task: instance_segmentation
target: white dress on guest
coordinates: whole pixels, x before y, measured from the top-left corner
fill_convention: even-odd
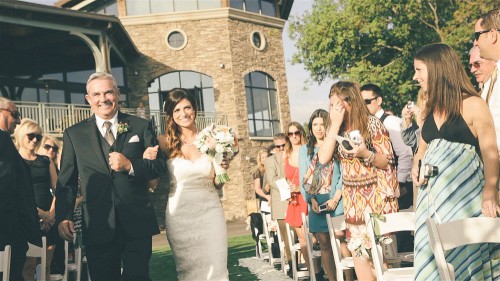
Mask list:
[[[227,266],[227,256],[228,252],[227,231],[223,212],[217,191],[214,186],[211,178],[209,178],[212,167],[212,160],[204,154],[199,158],[193,161],[180,157],[169,159],[167,163],[170,176],[170,188],[169,197],[166,209],[166,221],[167,237],[176,262],[176,268],[179,280],[192,281],[210,280],[219,281],[229,280]]]

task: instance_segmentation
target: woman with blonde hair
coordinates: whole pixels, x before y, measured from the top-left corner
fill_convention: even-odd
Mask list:
[[[47,156],[53,162],[56,167],[57,170],[59,170],[59,148],[61,147],[59,141],[55,138],[51,136],[45,135],[42,139],[38,150],[38,154]]]
[[[266,148],[261,148],[257,154],[257,166],[252,174],[253,181],[253,185],[255,192],[259,198],[259,208],[262,212],[266,213],[270,213],[269,201],[271,200],[270,193],[270,187],[265,180],[265,174],[264,161],[268,156],[268,152]]]
[[[335,156],[340,160],[342,179],[342,194],[346,221],[349,239],[361,239],[366,233],[364,213],[384,214],[398,211],[397,197],[399,197],[399,187],[396,174],[393,151],[388,132],[379,119],[370,114],[361,95],[359,84],[351,82],[341,81],[332,85],[329,96],[330,102],[330,126],[324,141],[318,152],[319,163],[326,164]],[[359,280],[375,280],[368,257],[357,256],[355,249],[350,249],[353,257],[356,275]],[[349,139],[339,143],[339,136]],[[354,138],[356,132],[360,133]]]
[[[56,198],[53,195],[55,191],[57,179],[56,167],[49,157],[36,154],[36,151],[42,139],[42,130],[38,124],[33,120],[24,118],[14,132],[15,142],[21,156],[29,167],[31,175],[35,197],[42,232],[42,236],[47,236],[47,256],[46,271],[47,275],[41,279],[50,280],[50,268],[52,257],[58,237],[57,227],[54,226],[55,220],[55,202]],[[23,276],[26,281],[34,280],[37,258],[26,258],[25,264],[23,270]]]

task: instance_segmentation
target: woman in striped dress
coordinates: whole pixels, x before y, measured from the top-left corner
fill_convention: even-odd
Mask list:
[[[419,148],[414,160],[413,179],[420,187],[418,194],[416,212],[417,217],[415,239],[415,280],[439,280],[438,269],[430,247],[428,233],[425,222],[427,218],[431,217],[438,222],[448,222],[466,218],[482,216],[495,217],[498,211],[498,199],[495,188],[498,177],[498,158],[492,117],[487,105],[480,97],[469,80],[456,52],[446,44],[431,44],[420,49],[414,59],[415,74],[414,78],[428,95]],[[490,244],[477,244],[457,248],[447,253],[446,260],[454,266],[456,280],[496,280],[500,267],[494,268],[492,255],[499,255],[498,248],[495,253]],[[423,164],[435,166],[439,171],[427,180],[418,180],[418,164],[420,159]]]

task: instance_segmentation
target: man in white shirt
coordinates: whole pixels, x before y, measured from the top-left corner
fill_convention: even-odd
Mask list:
[[[363,98],[370,113],[380,119],[386,128],[388,130],[393,148],[397,158],[397,176],[400,184],[401,194],[399,201],[400,209],[406,209],[412,205],[413,198],[412,189],[411,174],[413,155],[411,148],[404,144],[401,135],[401,129],[402,119],[396,116],[385,113],[382,107],[383,99],[382,92],[379,86],[372,84],[366,84],[361,87],[361,93]]]
[[[492,75],[491,82],[493,85],[491,92],[490,90],[484,97],[490,109],[492,115],[496,133],[497,142],[497,146],[499,150],[499,159],[500,157],[500,79],[497,77],[500,77],[500,9],[494,9],[482,15],[476,23],[474,29],[474,34],[475,38],[474,45],[478,47],[481,58],[495,61],[497,69]],[[497,184],[497,191],[498,189],[498,182]]]
[[[481,96],[485,99],[492,90],[494,85],[491,83],[492,79],[492,75],[494,72],[496,78],[496,65],[495,61],[481,58],[480,55],[479,49],[477,46],[473,46],[470,50],[469,55],[470,55],[469,64],[470,71],[474,76],[481,90]]]

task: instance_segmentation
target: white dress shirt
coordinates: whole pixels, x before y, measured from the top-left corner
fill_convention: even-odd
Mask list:
[[[500,60],[496,62],[497,70],[496,68],[497,74],[497,78],[492,91],[489,101],[488,105],[492,114],[496,135],[497,146],[499,154],[499,160],[500,158]],[[483,91],[481,94],[484,100],[486,98],[486,93]],[[483,89],[487,89],[486,84],[490,82],[488,80],[483,87]]]
[[[404,144],[401,134],[401,129],[402,119],[396,116],[390,115],[385,118],[383,124],[389,132],[391,142],[393,146],[394,151],[398,157],[397,176],[399,182],[407,182],[411,181],[411,172],[413,164],[413,155],[411,147]],[[375,116],[380,119],[384,112],[383,108],[375,113]]]
[[[96,124],[103,137],[104,137],[106,133],[106,129],[104,125],[105,122],[107,121],[111,122],[111,130],[113,134],[115,139],[117,138],[117,128],[118,122],[117,118],[118,114],[118,110],[111,119],[107,120],[105,120],[100,117],[96,115],[95,116],[96,120]]]

